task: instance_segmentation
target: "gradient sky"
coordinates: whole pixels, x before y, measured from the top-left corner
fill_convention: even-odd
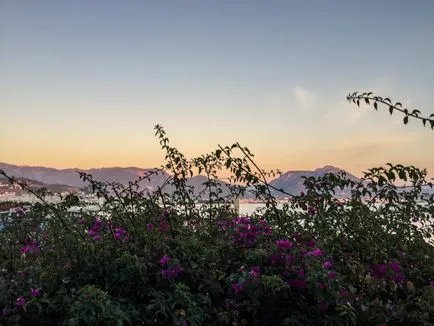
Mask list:
[[[68,1],[0,0],[0,161],[24,165],[42,165],[60,168],[73,167],[129,166],[152,167],[163,163],[164,156],[154,135],[153,126],[158,123],[164,126],[173,143],[189,157],[214,150],[219,143],[225,145],[238,141],[251,149],[260,165],[267,169],[312,169],[331,163],[359,175],[362,170],[389,162],[415,165],[429,170],[434,177],[434,132],[413,120],[405,127],[397,117],[390,118],[386,110],[378,112],[347,103],[345,97],[352,90],[370,91],[417,108],[428,114],[434,111],[434,1],[326,1],[322,0],[278,1],[148,1],[80,0]]]

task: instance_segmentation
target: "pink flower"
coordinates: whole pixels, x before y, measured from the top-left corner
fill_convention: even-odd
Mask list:
[[[167,221],[163,220],[162,219],[159,223],[159,227],[158,227],[160,232],[163,233],[167,233],[169,231],[170,227],[169,223]]]
[[[39,297],[41,294],[39,287],[38,289],[31,288],[31,296],[34,297]]]
[[[147,226],[147,231],[150,232],[153,230],[154,226],[152,223],[148,223]]]
[[[40,247],[38,243],[36,241],[32,240],[26,242],[28,243],[20,249],[21,253],[24,254],[28,254],[37,253],[40,251]]]
[[[295,256],[290,254],[287,254],[286,257],[286,261],[288,265],[290,265],[294,264],[295,260]]]
[[[330,280],[334,280],[336,277],[336,273],[333,271],[328,272],[328,275],[327,275]]]
[[[295,280],[290,280],[287,282],[289,286],[298,288],[303,289],[307,287],[307,285],[306,280],[302,279],[293,279]]]
[[[169,279],[173,279],[177,277],[182,271],[183,273],[183,268],[178,265],[176,265],[170,268],[166,269],[165,269],[161,272],[164,278]]]
[[[24,297],[22,296],[21,296],[17,298],[16,301],[16,306],[21,306],[25,305],[26,301]]]
[[[281,249],[290,249],[292,247],[292,243],[289,240],[285,239],[283,240],[277,240],[276,243],[277,247],[279,247]]]
[[[163,266],[168,264],[170,262],[171,258],[170,256],[165,255],[159,260],[161,261],[159,261],[162,266],[163,264]]]
[[[258,266],[254,266],[256,267],[252,267],[249,274],[251,274],[249,275],[255,278],[259,277],[260,273],[260,267]]]
[[[347,297],[351,294],[344,288],[341,288],[340,291],[340,295],[343,297]]]
[[[320,249],[318,248],[314,249],[313,251],[308,253],[308,255],[315,257],[318,257],[322,256],[322,253]]]
[[[242,283],[232,283],[231,287],[234,293],[236,294],[242,292],[244,288],[244,284]]]
[[[88,233],[89,237],[93,238],[96,241],[98,241],[102,239],[102,236],[99,234],[101,229],[102,224],[102,220],[97,216],[95,219],[95,221],[91,229],[89,229],[87,233]]]
[[[273,254],[270,257],[270,261],[271,265],[275,266],[276,265],[280,264],[282,262],[282,258],[281,255]]]
[[[330,269],[332,266],[332,262],[330,261],[325,261],[323,264],[323,268],[328,269]]]
[[[306,246],[311,247],[309,248],[313,248],[315,246],[316,242],[314,239],[309,240],[306,244]]]
[[[115,240],[123,240],[127,241],[129,237],[128,232],[122,228],[115,228],[114,232],[114,236]]]

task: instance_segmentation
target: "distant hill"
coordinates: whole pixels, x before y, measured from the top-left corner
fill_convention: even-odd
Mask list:
[[[303,171],[289,171],[283,174],[279,177],[271,181],[269,184],[278,189],[282,189],[284,191],[293,195],[298,195],[306,189],[303,184],[304,180],[302,177],[313,177],[317,178],[323,176],[328,173],[337,173],[341,171],[345,172],[348,178],[354,181],[358,181],[359,179],[353,175],[343,170],[333,166],[327,165],[312,171],[305,170]],[[278,192],[275,192],[275,195],[278,195]]]
[[[57,169],[44,167],[22,166],[13,165],[4,163],[0,163],[0,169],[5,171],[8,175],[20,178],[24,178],[40,182],[51,185],[65,185],[77,188],[83,188],[88,185],[79,177],[78,172],[84,172],[92,175],[95,180],[102,182],[117,182],[128,186],[128,182],[136,180],[139,177],[153,170],[154,169],[142,169],[133,167],[125,168],[116,167],[108,168],[97,168],[85,170],[83,169]],[[156,189],[157,185],[162,185],[169,175],[163,171],[155,175],[151,176],[150,181],[145,180],[141,183],[142,189]]]
[[[22,183],[24,183],[32,189],[34,190],[41,189],[45,189],[50,192],[55,193],[61,193],[65,192],[74,193],[78,192],[82,189],[67,185],[55,184],[53,185],[26,178],[22,178],[18,177],[19,178],[15,178]],[[0,193],[9,192],[14,192],[19,193],[24,191],[18,184],[12,184],[4,177],[0,175]]]
[[[0,169],[4,170],[8,175],[35,181],[43,184],[50,189],[64,190],[68,187],[75,189],[79,189],[87,186],[79,177],[77,172],[80,171],[92,174],[95,180],[103,182],[118,182],[124,185],[153,170],[134,167],[120,168],[122,167],[97,168],[85,170],[75,169],[57,169],[44,167],[22,166],[0,163]],[[328,165],[313,171],[288,171],[269,183],[277,189],[282,189],[286,192],[292,194],[298,194],[304,190],[303,181],[302,177],[318,177],[331,172],[335,173],[344,170]],[[170,175],[166,171],[162,171],[157,174],[152,176],[149,180],[143,180],[140,184],[142,190],[148,190],[152,191],[162,186]],[[191,177],[188,181],[188,185],[194,186],[196,196],[206,187],[203,184],[207,181],[206,177],[201,175]],[[223,196],[229,194],[229,189],[226,182],[219,180],[221,187]],[[348,177],[355,181],[359,179],[346,171]],[[277,197],[282,195],[277,192],[273,192]],[[203,198],[207,198],[209,193],[204,193]],[[251,198],[251,195],[247,195],[246,198]],[[165,191],[172,192],[170,188]]]

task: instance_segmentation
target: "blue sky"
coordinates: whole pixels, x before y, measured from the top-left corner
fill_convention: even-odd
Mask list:
[[[356,90],[373,91],[429,113],[434,113],[434,2],[428,1],[136,1],[48,1],[2,0],[0,7],[0,160],[8,163],[62,167],[133,166],[147,167],[161,165],[164,157],[153,134],[153,125],[162,124],[175,145],[189,156],[213,150],[217,145],[240,141],[255,153],[258,161],[264,168],[307,169],[332,164],[359,174],[362,170],[389,162],[411,164],[434,170],[434,133],[413,121],[405,128],[397,117],[389,118],[387,112],[375,112],[368,108],[357,109],[345,101],[346,94]]]

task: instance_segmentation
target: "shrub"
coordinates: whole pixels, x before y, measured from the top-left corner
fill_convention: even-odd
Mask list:
[[[165,187],[151,193],[142,193],[139,188],[140,181],[162,172],[158,168],[125,187],[97,182],[89,175],[81,174],[94,193],[106,200],[97,215],[84,209],[78,214],[68,212],[69,207],[82,205],[76,195],[70,195],[57,204],[49,204],[44,201],[44,194],[35,193],[42,201],[8,220],[0,234],[0,319],[4,325],[38,325],[49,324],[82,325],[416,325],[429,325],[434,322],[434,249],[433,245],[434,197],[423,192],[425,188],[433,185],[426,180],[427,171],[393,164],[368,170],[361,180],[351,180],[343,173],[305,179],[306,192],[292,197],[282,208],[278,208],[275,196],[277,190],[267,183],[268,177],[278,172],[267,173],[257,167],[249,150],[236,143],[232,146],[220,147],[213,153],[189,160],[169,144],[162,126],[157,126],[156,131],[168,162],[163,168],[172,172]],[[252,216],[237,216],[230,206],[232,199],[252,190],[255,197],[265,201],[265,208]],[[189,176],[205,171],[207,178],[205,184],[207,205],[199,207],[195,204],[198,198],[186,181]],[[230,194],[224,195],[217,176],[222,168],[232,172]],[[338,189],[345,191],[346,200],[338,200],[335,195]],[[411,184],[405,187],[395,186],[398,179]]]

